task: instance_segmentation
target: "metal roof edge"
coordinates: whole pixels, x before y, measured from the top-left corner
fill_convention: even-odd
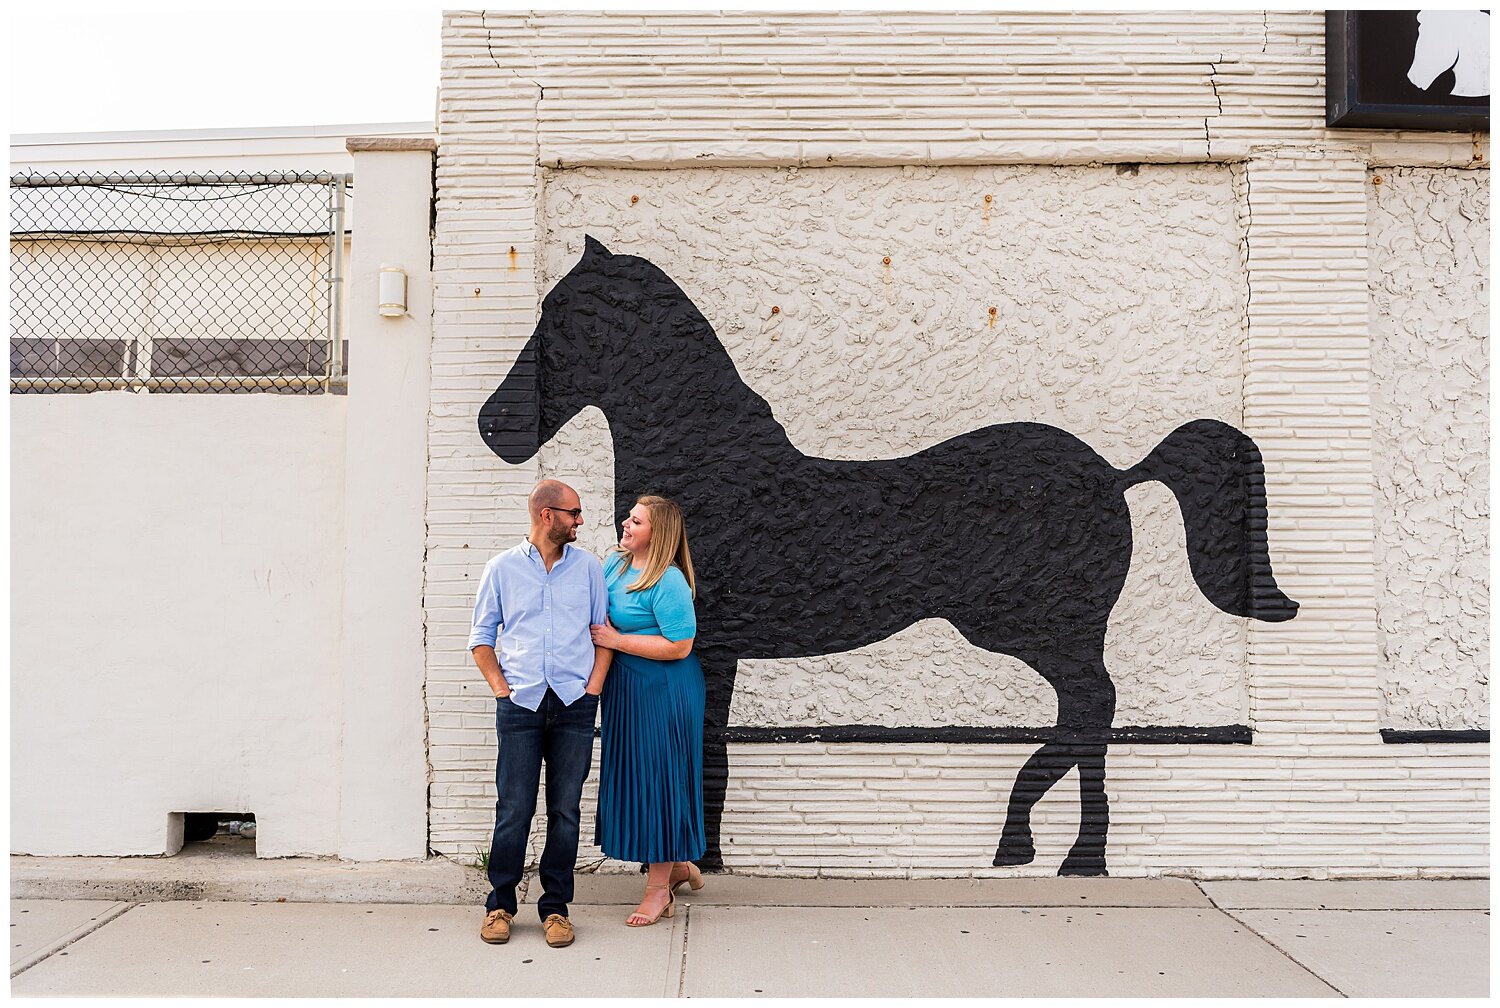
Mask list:
[[[196,129],[192,130],[140,130],[87,133],[15,134],[10,137],[11,148],[37,146],[220,140],[230,141],[279,138],[368,136],[390,134],[436,136],[436,122],[402,122],[357,123],[277,127]]]

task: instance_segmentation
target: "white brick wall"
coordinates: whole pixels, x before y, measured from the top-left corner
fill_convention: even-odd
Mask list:
[[[1365,163],[1358,148],[1276,147],[1257,151],[1247,164],[1246,259],[1250,296],[1244,430],[1256,440],[1265,458],[1271,542],[1279,584],[1303,606],[1297,619],[1283,626],[1250,623],[1251,717],[1258,739],[1310,742],[1311,733],[1345,735],[1379,746],[1379,702],[1375,672],[1367,296],[1365,241]]]
[[[487,557],[523,531],[521,500],[536,467],[507,467],[487,452],[475,433],[476,412],[532,330],[540,297],[540,173],[548,168],[1216,161],[1233,165],[1246,298],[1244,426],[1265,452],[1276,574],[1304,609],[1289,625],[1250,624],[1247,677],[1254,746],[1117,746],[1110,752],[1111,870],[1117,874],[1187,873],[1215,877],[1459,874],[1487,872],[1488,745],[1382,745],[1376,644],[1366,175],[1371,166],[1420,165],[1460,170],[1488,165],[1485,137],[1324,129],[1321,12],[1066,14],[529,14],[463,12],[447,15],[439,135],[436,301],[428,506],[427,630],[433,849],[470,856],[487,842],[492,812],[492,702],[463,650],[474,581]],[[732,775],[724,822],[726,860],[736,869],[797,874],[1048,874],[1055,870],[1077,821],[1076,800],[1061,786],[1036,807],[1039,859],[1026,869],[988,869],[1010,782],[1030,749],[1010,746],[747,745],[730,747]]]

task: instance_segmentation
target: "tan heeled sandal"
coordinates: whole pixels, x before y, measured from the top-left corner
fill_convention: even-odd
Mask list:
[[[689,884],[691,891],[697,891],[703,889],[705,884],[704,880],[697,866],[691,862],[686,862],[688,869],[688,875],[671,883],[671,889],[675,898],[675,892],[685,883]]]
[[[627,917],[625,924],[631,927],[641,927],[653,925],[663,917],[672,918],[675,913],[675,900],[672,888],[668,885],[652,885],[648,884],[645,890],[668,890],[669,898],[665,907],[654,916],[636,923],[632,920],[637,917],[645,918],[646,915],[636,911]]]

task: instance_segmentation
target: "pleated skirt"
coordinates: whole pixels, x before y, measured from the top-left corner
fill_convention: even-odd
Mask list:
[[[695,655],[664,662],[616,652],[601,698],[601,766],[595,842],[611,859],[648,863],[696,860],[706,849],[702,789],[705,683],[701,665]]]

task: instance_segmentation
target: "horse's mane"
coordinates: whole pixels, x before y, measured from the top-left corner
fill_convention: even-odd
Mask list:
[[[632,315],[649,324],[653,320],[642,316],[643,310],[655,318],[685,313],[700,327],[712,335],[713,329],[684,290],[663,270],[647,259],[630,255],[612,253],[593,237],[586,235],[584,254],[564,278],[577,291],[585,291],[612,310]]]
[[[727,370],[739,382],[737,370],[715,331],[686,292],[665,271],[647,259],[624,254],[612,254],[592,236],[585,236],[585,253],[564,280],[589,301],[594,312],[615,317],[618,328],[634,337],[635,349],[651,357],[660,349],[676,360],[685,354],[700,364],[711,362],[715,370]]]
[[[766,402],[743,381],[734,362],[711,325],[688,294],[665,271],[645,258],[612,253],[594,237],[585,235],[583,256],[562,281],[591,314],[610,323],[604,327],[629,339],[628,347],[589,346],[582,349],[599,356],[625,356],[628,368],[644,367],[647,375],[661,380],[653,394],[677,396],[735,409],[744,420],[756,415],[776,427],[779,438],[786,438]]]

